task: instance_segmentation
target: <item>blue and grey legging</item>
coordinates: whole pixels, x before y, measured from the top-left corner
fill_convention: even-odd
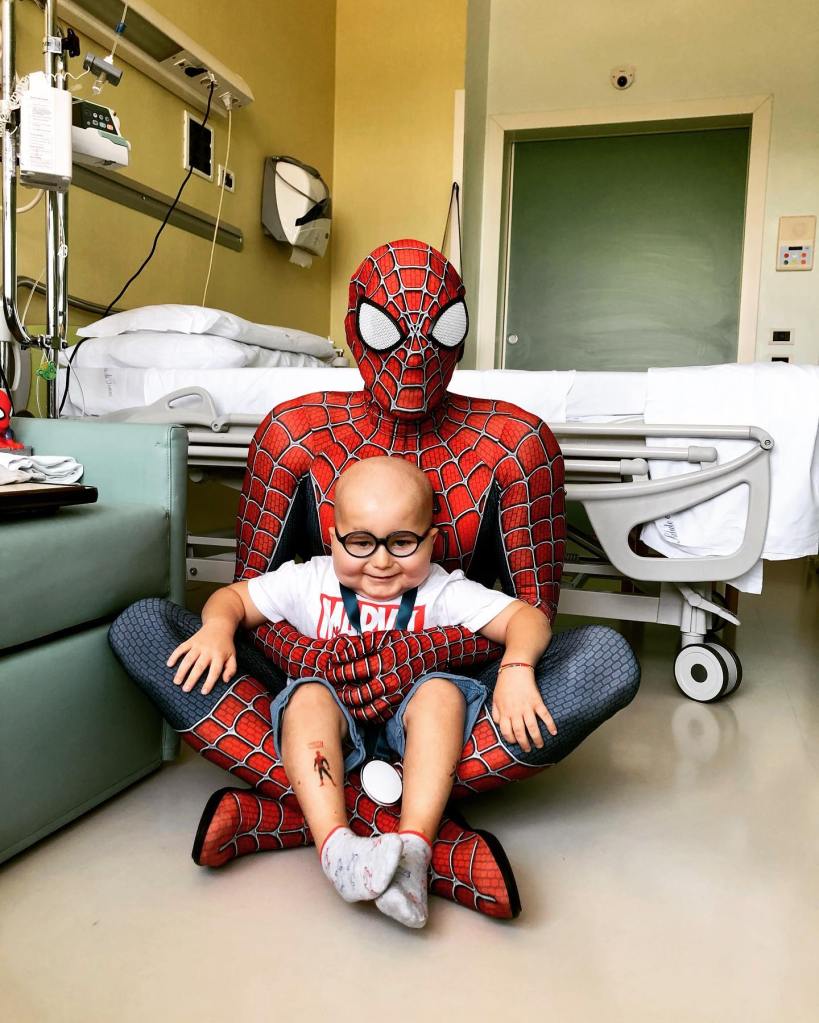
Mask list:
[[[198,688],[185,694],[172,681],[175,670],[165,666],[172,651],[202,626],[200,617],[164,599],[146,599],[132,605],[111,625],[110,644],[125,668],[169,722],[201,755],[263,790],[281,767],[270,711],[271,700],[284,688],[286,679],[270,661],[241,637],[237,637],[237,674],[226,684],[219,683],[207,696]],[[504,741],[485,707],[480,710],[463,751],[452,795],[456,797],[487,790],[534,773],[561,760],[601,724],[632,700],[639,685],[640,667],[626,640],[610,627],[591,625],[556,633],[536,668],[536,678],[542,697],[558,728],[553,738],[541,724],[544,746],[525,753],[517,744]],[[470,676],[492,693],[497,679],[498,662],[462,674]]]

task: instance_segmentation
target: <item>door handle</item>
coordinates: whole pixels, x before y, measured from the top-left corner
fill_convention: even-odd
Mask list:
[[[517,344],[519,342],[519,338],[517,334],[509,334],[506,339],[508,344],[513,345]]]

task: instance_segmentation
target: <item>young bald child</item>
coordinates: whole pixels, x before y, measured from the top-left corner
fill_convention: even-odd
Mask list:
[[[493,698],[492,715],[506,741],[518,743],[526,752],[543,744],[538,718],[553,736],[557,730],[535,684],[534,667],[552,636],[547,617],[531,606],[431,563],[434,535],[432,486],[413,463],[394,457],[376,457],[357,462],[340,476],[336,489],[330,556],[316,557],[304,564],[286,563],[273,572],[217,590],[203,607],[203,627],[173,652],[167,665],[179,664],[173,681],[188,693],[207,672],[201,691],[207,694],[221,678],[226,682],[236,673],[234,635],[237,628],[253,629],[265,622],[287,621],[305,635],[320,638],[376,629],[420,630],[458,624],[506,647]],[[403,760],[403,794],[398,832],[369,838],[355,836],[347,825],[342,776],[362,763],[366,754],[359,727],[328,682],[320,678],[292,679],[271,706],[275,744],[316,844],[325,874],[346,901],[374,900],[380,911],[410,927],[423,927],[427,919],[427,878],[431,852],[462,750],[487,695],[484,685],[465,676],[436,671],[420,676],[384,728],[383,739]]]

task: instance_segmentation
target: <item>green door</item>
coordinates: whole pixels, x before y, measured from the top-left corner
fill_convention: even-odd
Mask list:
[[[701,365],[736,361],[743,229],[750,129],[742,128],[514,143],[508,279],[503,365],[511,369],[644,370],[651,366]]]

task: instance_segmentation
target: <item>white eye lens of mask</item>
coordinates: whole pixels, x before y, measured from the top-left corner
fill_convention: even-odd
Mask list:
[[[437,318],[431,332],[432,338],[443,346],[452,348],[458,346],[465,338],[468,324],[466,308],[463,301],[458,301],[445,309]]]
[[[375,306],[367,302],[361,302],[358,313],[358,329],[360,337],[367,346],[378,351],[383,351],[397,344],[401,338],[401,334],[398,328],[391,318]]]

